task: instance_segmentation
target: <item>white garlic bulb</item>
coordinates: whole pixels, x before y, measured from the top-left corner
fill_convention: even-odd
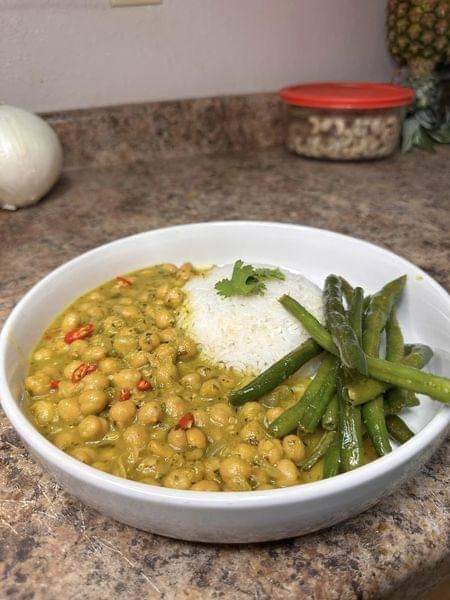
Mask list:
[[[62,148],[59,140],[53,129],[41,118],[36,115],[19,108],[0,104],[0,208],[12,210],[35,203],[46,194],[58,179],[62,168]]]

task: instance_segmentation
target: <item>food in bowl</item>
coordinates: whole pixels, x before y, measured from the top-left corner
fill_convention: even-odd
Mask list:
[[[287,105],[287,120],[286,145],[291,152],[308,157],[332,160],[363,160],[381,158],[390,155],[398,148],[406,106],[412,102],[414,95],[411,89],[397,85],[361,82],[325,82],[304,84],[284,88],[280,93],[281,98]]]
[[[153,485],[202,491],[245,491],[270,489],[309,482],[358,467],[391,450],[388,433],[400,442],[413,435],[396,413],[417,403],[414,392],[425,392],[445,402],[450,400],[449,380],[418,371],[432,354],[425,346],[404,346],[394,308],[404,287],[404,278],[396,279],[370,298],[338,277],[326,278],[324,293],[305,277],[277,268],[247,265],[238,260],[234,265],[196,270],[189,262],[178,268],[171,264],[158,265],[117,277],[78,299],[48,327],[32,355],[26,384],[26,409],[35,426],[58,447],[88,465],[113,474]],[[381,333],[387,328],[388,360],[376,359]],[[316,377],[310,361],[320,355]],[[344,309],[343,296],[347,297],[348,307]]]

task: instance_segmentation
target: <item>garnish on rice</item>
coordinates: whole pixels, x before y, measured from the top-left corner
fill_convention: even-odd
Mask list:
[[[233,271],[231,279],[223,279],[215,284],[215,288],[218,294],[224,297],[258,295],[262,295],[266,289],[265,281],[272,279],[284,280],[285,276],[280,269],[260,268],[256,268],[251,265],[245,265],[242,260],[237,260],[234,264]]]

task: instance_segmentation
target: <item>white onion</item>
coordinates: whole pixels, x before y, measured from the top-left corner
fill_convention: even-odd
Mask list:
[[[41,118],[20,108],[0,104],[0,207],[5,209],[12,210],[35,203],[47,193],[60,176],[62,165],[62,150],[60,142],[54,130]]]

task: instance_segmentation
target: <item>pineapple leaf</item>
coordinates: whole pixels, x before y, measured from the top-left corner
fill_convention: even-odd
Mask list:
[[[443,124],[439,128],[429,131],[429,134],[433,140],[439,143],[446,144],[450,144],[450,110],[447,110]]]
[[[402,153],[408,153],[414,146],[430,152],[434,152],[433,141],[429,134],[427,129],[422,125],[419,119],[416,119],[417,115],[406,118],[403,125],[402,140]]]

